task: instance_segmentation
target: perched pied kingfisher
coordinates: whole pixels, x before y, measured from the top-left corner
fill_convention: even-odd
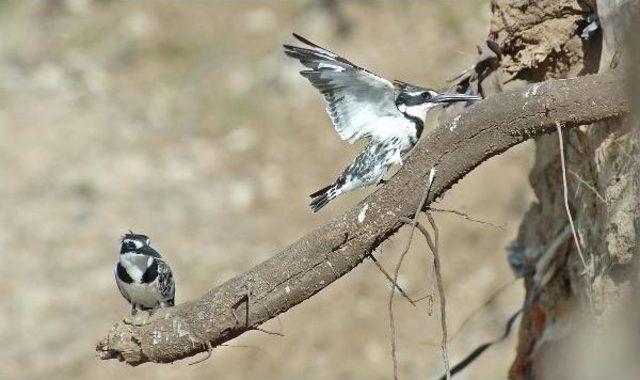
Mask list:
[[[313,199],[310,205],[313,212],[316,212],[334,198],[342,193],[365,186],[381,183],[391,165],[396,164],[402,165],[405,156],[417,142],[424,128],[424,119],[429,110],[452,102],[478,100],[478,96],[457,93],[441,94],[433,90],[416,86],[400,81],[391,82],[368,71],[294,33],[294,37],[307,46],[303,47],[284,45],[285,54],[298,60],[309,69],[299,72],[305,77],[321,92],[327,103],[326,110],[341,139],[352,144],[363,138],[368,138],[369,143],[344,171],[334,183],[310,195]]]
[[[175,286],[172,273],[168,264],[162,259],[160,254],[150,246],[150,240],[147,236],[130,232],[122,236],[120,255],[115,271],[116,282],[121,294],[132,304],[131,315],[135,316],[139,310],[147,310],[151,313],[157,309],[174,305],[175,295]]]

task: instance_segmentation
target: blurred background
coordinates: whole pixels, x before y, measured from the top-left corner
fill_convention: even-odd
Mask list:
[[[333,181],[360,148],[340,142],[330,123],[320,96],[298,72],[301,66],[284,56],[280,45],[293,42],[292,30],[384,76],[437,88],[447,86],[446,80],[471,65],[488,31],[490,1],[292,1],[130,2],[76,0],[0,2],[0,256],[0,379],[389,379],[392,375],[387,307],[390,286],[369,260],[321,293],[263,327],[284,333],[285,338],[252,332],[230,343],[249,347],[218,347],[208,362],[187,367],[189,360],[167,365],[148,364],[133,368],[114,361],[98,361],[94,353],[95,342],[130,310],[114,284],[113,269],[119,253],[119,237],[129,229],[150,235],[153,245],[169,260],[177,277],[177,302],[191,299],[268,258],[299,237],[364,198],[366,190],[341,197],[314,216],[308,209],[308,194]],[[533,196],[527,182],[533,147],[524,144],[484,164],[447,193],[437,206],[461,211],[504,227],[499,229],[438,212],[451,341],[450,358],[455,361],[483,342],[501,334],[506,318],[519,307],[523,295],[520,282],[511,285],[456,333],[463,321],[512,278],[504,252]],[[396,308],[400,378],[429,378],[441,374],[439,309],[423,301],[416,309],[398,296]],[[401,285],[415,297],[437,293],[425,244],[417,238],[401,274]],[[514,353],[514,337],[490,350],[459,379],[504,379]],[[407,238],[405,230],[380,247],[380,261],[391,271]]]

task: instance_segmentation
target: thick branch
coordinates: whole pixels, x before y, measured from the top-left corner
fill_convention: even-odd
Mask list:
[[[446,191],[482,162],[528,139],[554,131],[557,122],[567,128],[621,116],[630,110],[620,79],[613,72],[598,75],[539,83],[525,89],[497,94],[471,107],[421,140],[398,173],[384,186],[345,213],[306,235],[278,254],[246,272],[213,289],[199,299],[161,310],[145,326],[133,326],[120,322],[113,327],[108,336],[98,343],[97,350],[101,359],[117,358],[133,365],[149,362],[171,362],[205,351],[207,343],[217,346],[259,325],[309,298],[358,265],[382,242],[397,231],[404,224],[400,219],[413,216],[427,182],[430,169],[435,166],[437,172],[427,204]]]

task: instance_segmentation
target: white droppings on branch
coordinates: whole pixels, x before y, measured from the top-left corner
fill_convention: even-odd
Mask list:
[[[180,337],[190,336],[190,332],[187,330],[183,329],[183,326],[181,322],[177,320],[175,320],[173,321],[173,325],[174,331],[178,332],[177,333],[177,336]]]
[[[366,213],[369,207],[369,205],[367,204],[365,204],[359,213],[357,219],[359,224],[363,223],[366,217]]]
[[[430,189],[432,185],[433,181],[435,177],[436,172],[436,168],[434,167],[432,167],[429,174],[428,187],[428,189]]]
[[[537,95],[538,91],[541,86],[541,84],[539,83],[532,86],[524,93],[524,97],[526,98]]]
[[[161,337],[161,333],[157,330],[153,330],[151,333],[152,337],[152,343],[153,345],[157,345],[160,341]]]
[[[457,126],[457,124],[461,117],[461,115],[457,115],[452,121],[449,126],[449,131],[452,132],[454,131]]]

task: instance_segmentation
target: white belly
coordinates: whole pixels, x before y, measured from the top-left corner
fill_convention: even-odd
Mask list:
[[[131,284],[120,282],[119,286],[127,293],[132,303],[139,304],[148,308],[152,308],[156,306],[158,302],[163,301],[162,296],[159,291],[158,285],[157,280],[149,284],[145,284],[131,283]]]
[[[383,142],[395,137],[409,142],[410,136],[415,136],[416,132],[415,124],[402,116],[391,116],[389,117],[383,117],[376,121],[375,129],[373,127],[372,138],[379,142]]]

